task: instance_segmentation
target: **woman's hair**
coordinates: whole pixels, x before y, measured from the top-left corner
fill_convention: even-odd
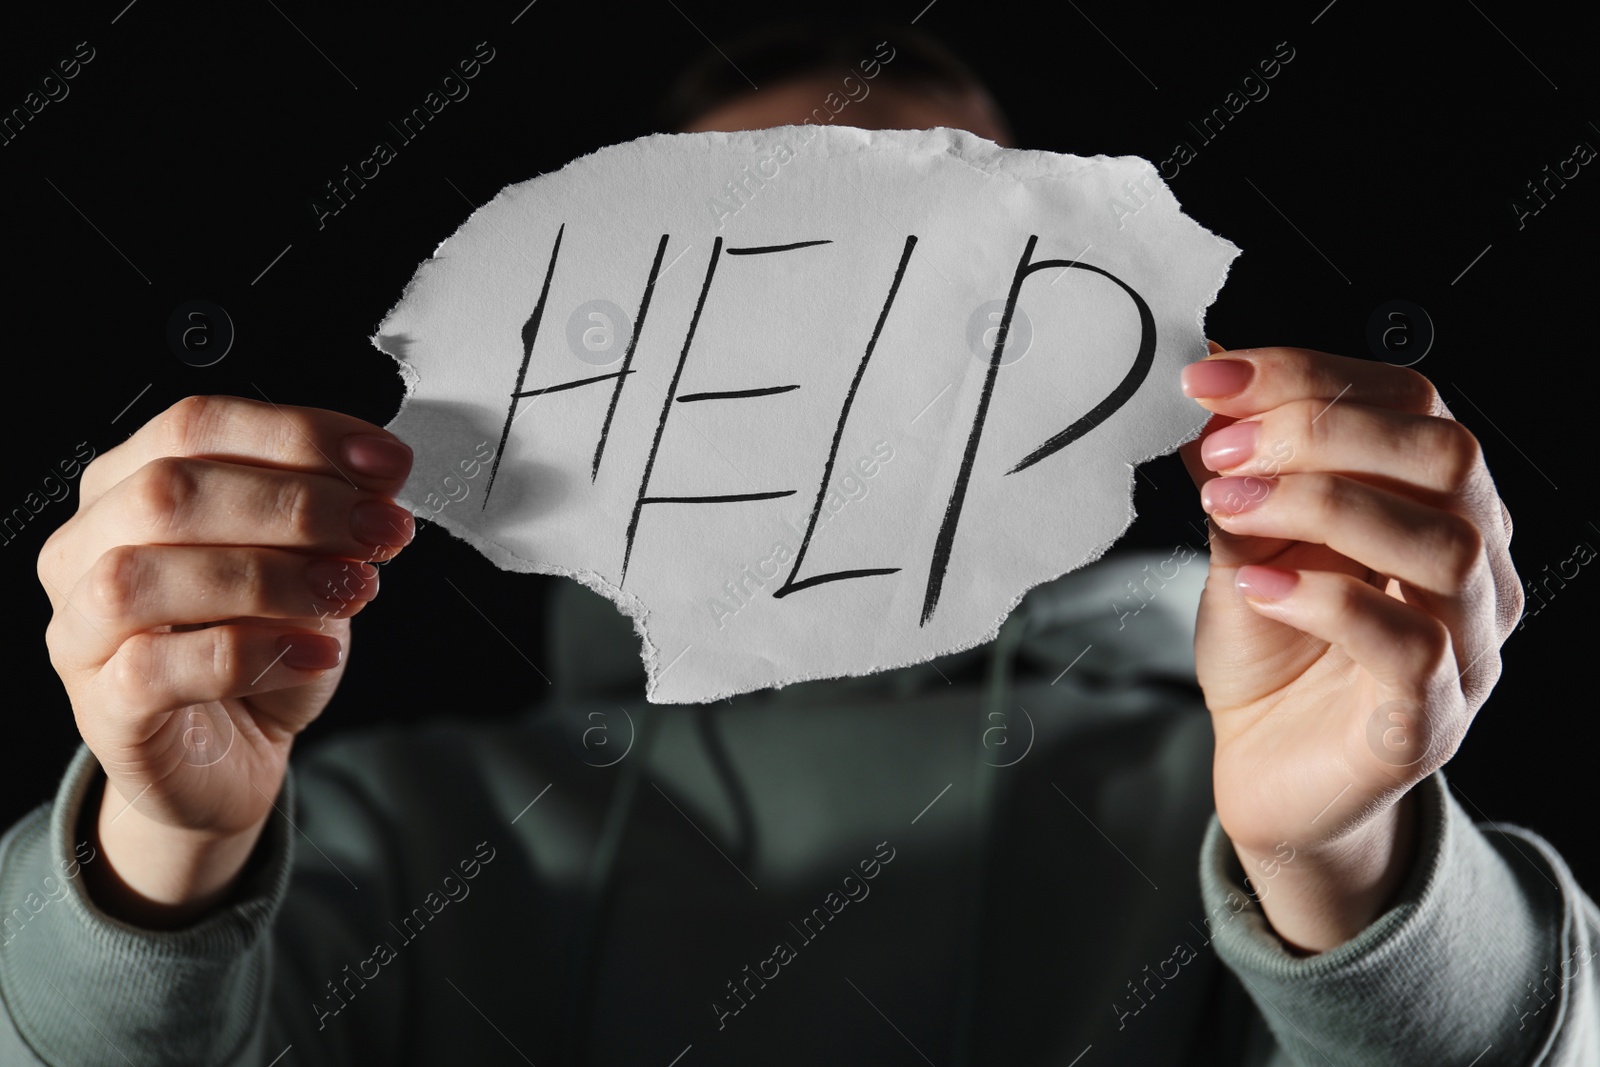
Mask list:
[[[897,86],[959,95],[974,92],[988,97],[986,85],[954,53],[925,32],[903,24],[871,23],[844,30],[821,22],[791,21],[770,25],[703,52],[674,78],[658,106],[660,129],[679,130],[719,106],[752,93],[751,82],[758,86],[838,73],[861,75],[858,63],[874,60],[886,40],[892,49],[892,61],[881,63],[877,75]]]

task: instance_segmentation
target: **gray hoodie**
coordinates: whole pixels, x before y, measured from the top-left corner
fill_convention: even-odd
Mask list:
[[[85,813],[105,779],[86,747],[72,761],[56,795],[0,839],[0,1065],[24,1065],[618,1064],[693,1067],[710,1064],[1419,1065],[1600,1065],[1600,1001],[1592,965],[1600,916],[1551,845],[1525,830],[1474,825],[1437,774],[1421,783],[1419,859],[1393,906],[1351,942],[1307,959],[1289,953],[1267,924],[1211,811],[1211,723],[1193,681],[1192,630],[1204,556],[1134,600],[1126,583],[1171,556],[1122,553],[1033,591],[991,644],[916,667],[681,708],[645,705],[632,626],[596,595],[564,582],[551,627],[557,698],[515,718],[437,726],[346,735],[298,753],[261,844],[227,905],[183,931],[150,932],[105,916],[84,893],[83,865],[100,861]],[[478,693],[464,680],[460,707],[523,703],[522,694]]]

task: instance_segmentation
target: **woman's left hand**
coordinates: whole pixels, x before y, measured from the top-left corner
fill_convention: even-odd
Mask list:
[[[1197,671],[1215,729],[1214,792],[1218,815],[1278,936],[1301,951],[1323,951],[1351,938],[1382,912],[1412,865],[1415,830],[1410,789],[1450,758],[1501,672],[1499,649],[1521,616],[1523,593],[1508,552],[1511,525],[1473,435],[1453,419],[1431,382],[1411,369],[1299,349],[1265,348],[1226,352],[1213,343],[1210,357],[1183,370],[1183,391],[1215,414],[1201,438],[1181,449],[1211,521],[1210,569],[1197,620]]]

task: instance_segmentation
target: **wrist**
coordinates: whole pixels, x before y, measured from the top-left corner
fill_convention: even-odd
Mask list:
[[[1417,799],[1409,792],[1341,839],[1296,850],[1293,862],[1283,864],[1281,855],[1264,857],[1235,845],[1235,852],[1248,876],[1271,865],[1271,881],[1253,875],[1247,881],[1275,933],[1292,949],[1303,954],[1323,953],[1353,938],[1387,910],[1416,860]]]
[[[109,915],[141,927],[164,930],[188,925],[225,902],[257,845],[267,817],[240,832],[223,835],[162,825],[141,814],[102,779],[100,795],[86,796],[84,823],[90,823],[103,861],[86,868],[85,888],[98,907]]]

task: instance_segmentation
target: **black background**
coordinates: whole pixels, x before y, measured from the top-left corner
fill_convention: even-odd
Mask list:
[[[5,18],[0,45],[0,110],[20,106],[34,81],[88,40],[96,57],[0,154],[7,246],[7,375],[0,511],[16,506],[83,440],[103,452],[184,394],[223,393],[338,409],[383,424],[402,395],[392,363],[365,340],[434,246],[502,187],[652,130],[651,109],[669,75],[713,38],[723,42],[779,14],[845,16],[794,5],[545,1],[442,5],[424,14],[373,5],[331,9],[294,0],[227,5],[116,0]],[[1419,365],[1479,437],[1517,524],[1513,553],[1525,578],[1568,559],[1579,542],[1600,546],[1583,426],[1591,424],[1593,342],[1580,326],[1595,300],[1591,245],[1600,213],[1600,164],[1590,164],[1520,228],[1510,200],[1581,140],[1600,147],[1591,32],[1504,0],[1425,6],[1345,0],[1239,6],[1081,3],[1043,6],[959,0],[849,7],[918,26],[959,47],[1006,107],[1021,147],[1166,159],[1180,138],[1199,150],[1170,184],[1187,213],[1245,249],[1207,321],[1208,334],[1231,348],[1280,343],[1366,356],[1368,317],[1386,300],[1409,299],[1427,310],[1438,336]],[[383,597],[363,614],[346,684],[314,733],[381,721],[502,715],[541,695],[543,578],[506,574],[426,524],[414,545],[385,573]],[[1591,888],[1600,883],[1600,852],[1592,832],[1591,619],[1600,577],[1586,567],[1505,645],[1505,674],[1449,772],[1475,815],[1533,826],[1554,840]],[[77,735],[42,640],[50,607],[33,569],[40,544],[77,504],[75,490],[0,549],[9,637],[4,655],[8,736],[0,818],[7,824],[50,795]],[[470,88],[320,230],[308,205],[323,184],[354,163],[481,40],[496,51]],[[1175,457],[1146,465],[1130,544],[1161,547],[1192,539],[1199,501]],[[206,369],[181,363],[164,339],[170,313],[192,298],[223,305],[238,329],[231,353]],[[1202,144],[1187,127],[1285,40],[1296,56],[1211,144]]]

